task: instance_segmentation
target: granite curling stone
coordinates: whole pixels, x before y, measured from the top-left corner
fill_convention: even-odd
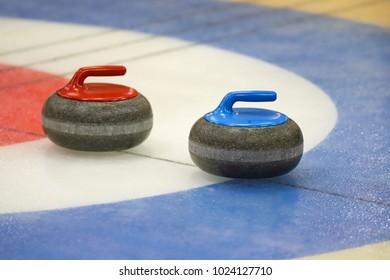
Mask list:
[[[124,150],[136,146],[145,140],[151,132],[153,122],[152,109],[147,99],[135,89],[122,85],[106,83],[83,83],[88,76],[117,76],[126,74],[126,68],[122,66],[92,66],[80,68],[74,75],[68,84],[49,97],[44,104],[42,111],[42,127],[49,139],[60,146],[71,149],[86,151],[113,151]]]
[[[276,93],[272,91],[235,91],[227,94],[216,109],[202,117],[193,125],[189,137],[189,152],[192,159],[199,168],[209,173],[220,176],[234,178],[264,178],[282,175],[294,169],[300,161],[303,151],[303,135],[298,125],[284,114],[271,110],[256,108],[233,108],[234,103],[238,101],[249,102],[276,101]]]

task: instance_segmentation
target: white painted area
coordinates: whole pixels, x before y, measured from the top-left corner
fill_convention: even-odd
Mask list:
[[[151,103],[154,114],[154,126],[151,134],[146,141],[131,151],[148,157],[141,157],[126,153],[94,153],[70,151],[57,147],[47,139],[0,148],[0,213],[63,208],[119,201],[181,191],[223,181],[223,178],[208,175],[192,165],[188,152],[188,135],[192,125],[200,117],[215,108],[228,91],[252,89],[275,90],[278,94],[278,101],[267,104],[236,104],[240,106],[264,107],[283,112],[298,123],[304,134],[306,152],[318,145],[331,131],[337,120],[337,111],[330,98],[319,88],[300,76],[274,65],[256,59],[204,45],[193,46],[190,42],[133,32],[108,30],[101,28],[22,20],[0,19],[3,33],[11,32],[17,27],[19,31],[18,36],[5,37],[9,41],[0,46],[0,63],[23,65],[27,60],[30,67],[56,74],[72,73],[82,66],[114,63],[125,65],[128,71],[124,77],[98,79],[132,86],[144,94]],[[35,37],[34,45],[47,43],[47,38],[37,33],[56,33],[51,45],[15,53],[9,52],[11,44],[15,50],[24,49],[26,36]],[[62,35],[70,40],[72,34],[100,34],[101,36],[93,36],[60,44],[52,43]],[[182,48],[171,52],[161,53],[174,48]],[[109,43],[103,38],[109,38],[113,41]],[[87,82],[97,79],[89,78]]]
[[[0,169],[1,178],[0,189],[0,213],[62,208],[126,200],[180,191],[210,184],[221,181],[221,179],[211,175],[205,175],[192,166],[183,165],[134,155],[120,152],[92,153],[67,150],[53,145],[49,140],[45,139],[28,143],[9,146],[1,148]]]

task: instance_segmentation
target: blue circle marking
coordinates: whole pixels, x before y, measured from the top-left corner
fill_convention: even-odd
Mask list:
[[[235,127],[243,127],[248,128],[276,126],[287,122],[288,118],[287,116],[279,112],[271,110],[258,108],[233,108],[234,103],[239,101],[250,102],[271,102],[276,100],[277,96],[276,92],[270,91],[251,90],[249,91],[234,91],[227,94],[215,110],[206,114],[204,118],[211,123],[219,125]]]

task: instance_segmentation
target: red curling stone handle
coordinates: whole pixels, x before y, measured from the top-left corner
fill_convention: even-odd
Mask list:
[[[92,76],[121,76],[125,74],[127,69],[123,66],[90,66],[88,67],[83,67],[77,70],[76,72],[70,81],[68,85],[70,87],[75,87],[80,88],[84,87],[84,82],[87,77]]]
[[[138,92],[134,89],[126,86],[107,83],[84,83],[85,79],[90,76],[123,76],[126,72],[126,68],[123,66],[109,66],[106,65],[102,66],[92,66],[79,68],[66,86],[57,91],[58,95],[65,98],[82,101],[95,101],[100,102],[124,100],[133,98],[137,96]]]

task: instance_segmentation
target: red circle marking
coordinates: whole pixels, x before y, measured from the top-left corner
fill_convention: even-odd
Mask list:
[[[0,113],[0,146],[8,145],[40,139],[45,136],[41,126],[41,113],[43,105],[46,99],[59,88],[63,87],[68,81],[68,79],[44,72],[26,68],[9,65],[0,64],[0,96],[1,100]]]

